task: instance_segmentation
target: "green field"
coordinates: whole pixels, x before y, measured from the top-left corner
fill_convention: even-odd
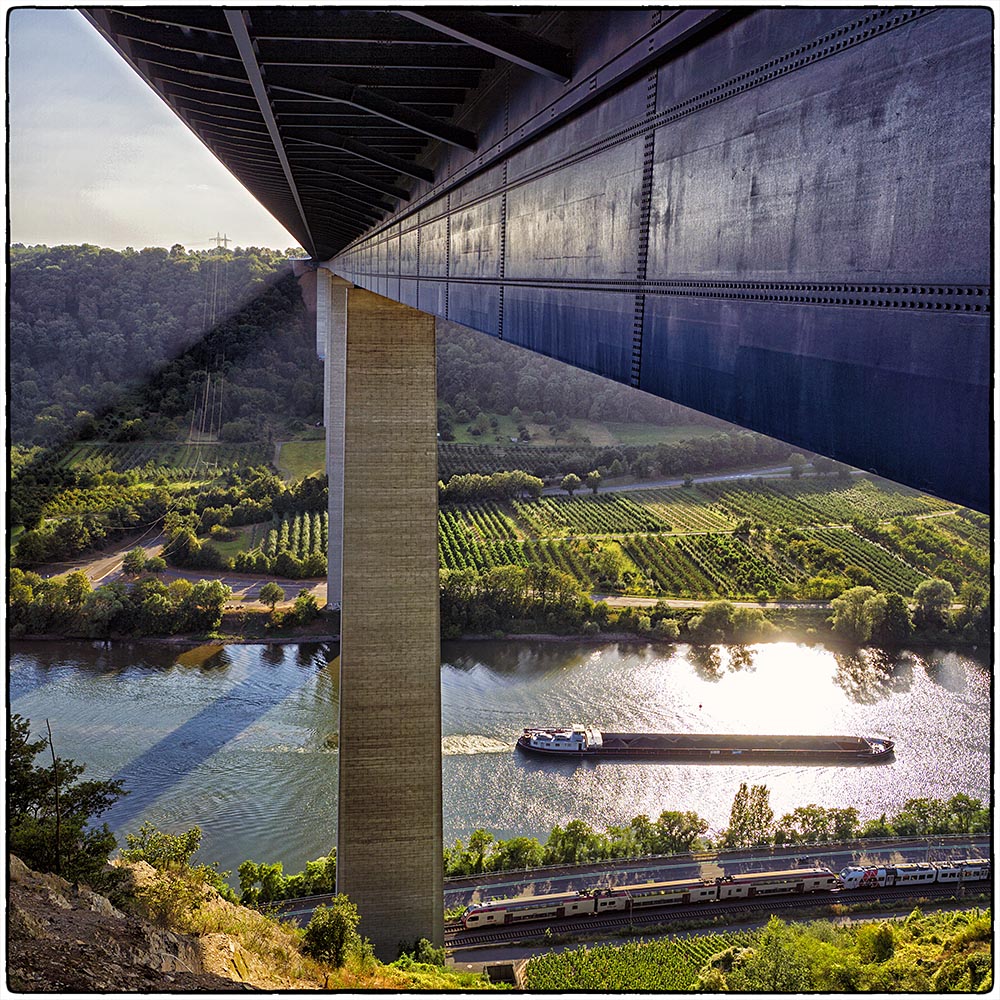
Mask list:
[[[625,445],[653,445],[702,438],[708,438],[719,433],[719,429],[715,427],[682,424],[666,427],[654,424],[630,424],[610,422],[604,425],[616,444]]]
[[[311,475],[325,473],[325,440],[295,440],[281,443],[278,459],[279,471],[286,480],[298,480]]]
[[[991,993],[993,981],[991,910],[987,909],[946,910],[924,914],[918,907],[902,920],[857,920],[840,927],[827,920],[787,923],[773,916],[765,928],[750,930],[578,948],[533,956],[524,967],[524,986],[529,991],[579,992],[663,991],[734,994],[870,994]]]
[[[908,595],[924,580],[940,574],[958,588],[962,582],[988,583],[989,551],[980,517],[956,512],[940,500],[885,481],[862,478],[847,484],[831,481],[756,480],[614,493],[544,496],[536,500],[492,501],[442,506],[439,515],[439,561],[444,570],[488,570],[501,565],[547,564],[574,576],[584,588],[641,595],[705,599],[825,599],[852,585],[867,585]]]
[[[687,938],[579,948],[557,954],[540,955],[530,959],[525,970],[525,987],[532,991],[589,991],[612,992],[627,990],[684,991],[690,989],[701,968],[712,956],[732,947],[742,948],[751,945],[757,936],[754,932],[741,931],[723,934],[707,934]]]
[[[164,475],[170,479],[197,476],[204,472],[233,465],[243,467],[268,464],[270,459],[266,446],[260,443],[231,444],[225,443],[206,443],[194,444],[149,441],[126,443],[93,441],[76,444],[61,461],[60,465],[83,471],[105,471],[126,472],[136,469]]]
[[[497,428],[490,426],[481,434],[473,434],[470,429],[471,424],[453,424],[454,444],[512,444],[511,439],[519,437],[518,424],[525,426],[530,434],[530,440],[524,444],[535,447],[577,445],[585,441],[596,447],[606,447],[620,445],[652,445],[712,436],[719,433],[719,428],[697,425],[680,425],[666,426],[644,423],[600,423],[579,419],[569,420],[569,431],[554,436],[547,424],[538,424],[526,417],[518,422],[508,415],[485,413],[489,421],[496,420]]]

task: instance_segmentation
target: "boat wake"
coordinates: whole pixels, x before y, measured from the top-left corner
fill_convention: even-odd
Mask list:
[[[444,756],[461,755],[473,755],[497,753],[510,753],[512,749],[511,743],[481,735],[471,734],[445,736],[442,741],[442,752]]]
[[[512,743],[481,735],[471,734],[445,736],[442,741],[442,756],[477,755],[499,753],[510,753],[513,747]],[[327,739],[322,746],[296,746],[278,743],[261,748],[262,753],[326,753],[339,751],[338,742],[334,737]]]

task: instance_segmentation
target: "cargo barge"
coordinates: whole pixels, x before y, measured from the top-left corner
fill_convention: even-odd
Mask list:
[[[893,758],[894,742],[890,739],[860,736],[691,734],[647,733],[613,733],[579,725],[569,727],[527,728],[517,740],[517,748],[532,754],[576,758],[663,759],[681,762],[734,763],[767,763],[784,762],[841,764],[885,761]]]

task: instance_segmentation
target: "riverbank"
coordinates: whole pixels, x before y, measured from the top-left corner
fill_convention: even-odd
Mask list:
[[[755,646],[789,642],[821,647],[847,656],[869,646],[846,641],[831,629],[822,610],[812,606],[793,608],[786,604],[780,608],[781,622],[768,619],[773,628],[765,633],[752,636],[727,635],[705,638],[683,632],[675,638],[666,638],[651,632],[638,633],[619,630],[604,632],[549,632],[497,630],[489,633],[473,632],[441,636],[443,642],[531,642],[599,646],[611,643],[668,648],[681,645],[708,649],[723,644]],[[228,646],[251,645],[287,646],[302,643],[340,643],[340,612],[321,612],[320,617],[307,624],[275,628],[270,625],[270,612],[242,609],[226,612],[219,628],[211,632],[194,632],[171,635],[134,635],[119,633],[103,636],[50,632],[10,636],[22,642],[90,642],[105,643],[138,642],[187,648],[208,645]],[[959,636],[942,636],[923,638],[912,636],[903,646],[914,653],[928,653],[944,649],[970,656],[990,658],[990,645],[965,641]]]
[[[653,646],[667,650],[680,645],[700,649],[711,649],[720,645],[752,646],[794,643],[827,650],[840,655],[850,655],[870,647],[846,642],[828,630],[822,635],[805,635],[795,632],[778,632],[763,639],[754,639],[742,644],[730,639],[723,643],[703,642],[687,637],[672,640],[626,632],[582,634],[496,632],[492,634],[470,633],[445,638],[442,642],[530,642],[557,646],[581,645],[597,648],[611,643],[633,647]],[[186,649],[208,646],[290,646],[302,644],[339,644],[341,635],[321,621],[316,628],[282,631],[278,634],[248,634],[241,632],[216,631],[210,634],[182,634],[169,636],[117,635],[106,637],[53,634],[27,634],[13,637],[16,641],[29,643],[82,642],[105,644],[129,643]],[[905,645],[905,650],[920,655],[951,652],[982,660],[988,667],[992,658],[990,649],[979,644],[964,643],[959,640],[948,642],[910,640]]]

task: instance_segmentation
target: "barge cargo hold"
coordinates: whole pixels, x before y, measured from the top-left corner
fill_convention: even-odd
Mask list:
[[[575,725],[571,727],[527,728],[517,740],[517,748],[528,753],[561,757],[625,759],[664,759],[682,762],[721,763],[766,763],[785,762],[838,764],[847,763],[867,763],[892,759],[895,744],[890,739],[860,736],[627,733],[604,732],[593,728]]]

